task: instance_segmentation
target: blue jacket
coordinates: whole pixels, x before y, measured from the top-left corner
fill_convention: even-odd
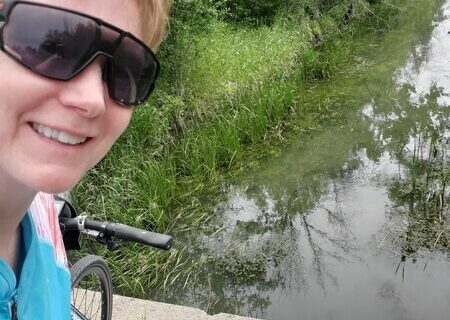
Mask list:
[[[28,211],[21,223],[23,239],[23,262],[18,285],[15,274],[6,262],[0,258],[0,320],[11,320],[14,313],[16,318],[20,320],[59,320],[70,319],[70,274],[67,268],[56,260],[54,250],[52,243],[38,236],[32,216]]]

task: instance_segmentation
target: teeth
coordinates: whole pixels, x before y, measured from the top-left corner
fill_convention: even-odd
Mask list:
[[[53,140],[55,140],[61,143],[71,145],[77,145],[83,143],[87,140],[87,137],[77,137],[69,134],[69,133],[61,131],[54,130],[37,123],[33,123],[32,127],[35,131],[41,135]]]

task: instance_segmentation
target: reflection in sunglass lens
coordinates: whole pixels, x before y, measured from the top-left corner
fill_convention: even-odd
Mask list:
[[[11,11],[8,24],[4,27],[3,39],[6,51],[17,58],[26,66],[43,75],[62,80],[66,80],[72,77],[75,71],[80,68],[80,63],[89,51],[95,39],[95,21],[89,18],[50,8],[18,3]]]
[[[155,59],[146,49],[131,38],[125,37],[117,49],[113,59],[113,70],[114,92],[115,98],[121,101],[129,101],[133,103],[144,100],[151,89],[151,84],[155,81],[157,66]]]

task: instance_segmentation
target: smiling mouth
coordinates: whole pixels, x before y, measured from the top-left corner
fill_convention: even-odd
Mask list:
[[[89,138],[85,137],[75,136],[63,131],[59,131],[45,126],[41,124],[35,123],[31,123],[31,127],[33,128],[35,132],[42,136],[66,145],[74,146],[79,145],[85,142]]]

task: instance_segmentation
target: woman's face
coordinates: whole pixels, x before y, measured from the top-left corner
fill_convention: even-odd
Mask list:
[[[7,57],[4,53],[0,51],[0,179],[5,179],[18,185],[35,191],[60,192],[68,189],[78,182],[83,174],[101,160],[128,125],[132,111],[119,105],[109,97],[106,85],[102,80],[102,58],[98,58],[77,76],[68,82],[47,79],[34,73]],[[67,8],[95,16],[135,35],[141,37],[139,10],[134,1],[114,0],[35,0],[38,2]],[[65,143],[41,135],[37,130],[50,132]]]

